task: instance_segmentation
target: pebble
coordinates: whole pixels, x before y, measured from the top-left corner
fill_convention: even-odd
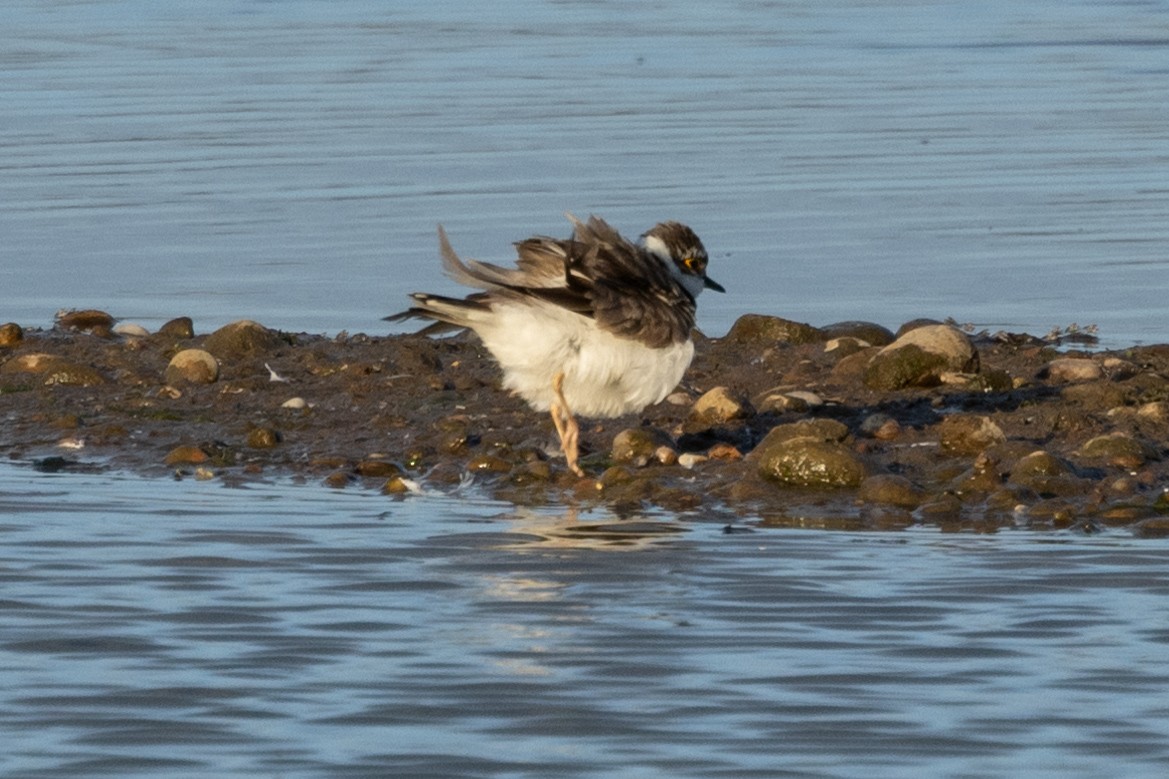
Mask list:
[[[245,441],[247,447],[255,449],[271,449],[276,447],[280,442],[282,438],[279,432],[269,427],[257,427],[250,430],[247,435]]]
[[[788,438],[773,437],[770,433],[750,455],[760,475],[771,481],[798,486],[829,488],[858,487],[869,474],[867,466],[850,448],[840,443],[807,437]]]
[[[207,462],[210,458],[208,454],[199,447],[190,445],[181,445],[172,449],[164,458],[164,464],[171,466],[181,464],[198,464]]]
[[[1118,431],[1094,437],[1083,444],[1076,453],[1078,457],[1088,461],[1093,461],[1130,470],[1139,468],[1155,455],[1155,451],[1148,445],[1123,432]]]
[[[937,428],[941,447],[948,451],[960,454],[977,454],[990,446],[1006,442],[1006,436],[1000,427],[988,417],[980,415],[954,414],[944,418]]]
[[[203,343],[203,348],[209,352],[227,360],[251,357],[266,354],[285,344],[279,334],[251,320],[240,320],[221,327],[208,336]]]
[[[162,325],[158,331],[158,335],[182,340],[189,339],[194,337],[193,321],[190,317],[183,316],[172,319]]]
[[[864,383],[871,389],[889,391],[911,386],[934,386],[940,383],[942,373],[955,371],[965,373],[978,371],[979,355],[967,336],[956,328],[948,325],[927,325],[910,330],[882,349],[872,358],[865,370]]]
[[[887,328],[876,323],[864,321],[845,321],[831,324],[821,328],[821,332],[829,341],[848,338],[873,346],[886,346],[895,340],[895,334]]]
[[[9,322],[9,323],[0,324],[0,348],[12,348],[20,344],[23,340],[24,336],[23,329],[16,323]]]
[[[716,425],[749,417],[755,413],[749,401],[739,394],[724,386],[717,386],[706,392],[695,401],[689,416],[689,422],[705,425]]]
[[[700,454],[687,452],[678,455],[678,465],[685,469],[689,470],[694,468],[698,465],[709,460],[707,456]]]
[[[150,334],[146,328],[138,324],[132,323],[122,323],[113,328],[114,333],[121,336],[135,338],[148,337]]]
[[[1095,360],[1084,358],[1060,358],[1049,362],[1043,371],[1050,380],[1065,382],[1085,382],[1099,380],[1105,375],[1101,366]]]
[[[729,341],[741,344],[772,344],[776,343],[799,344],[821,342],[826,340],[823,331],[808,324],[788,320],[773,316],[754,314],[746,314],[738,318],[724,338]]]
[[[660,449],[674,450],[675,443],[668,433],[658,428],[647,426],[624,429],[615,436],[612,443],[610,457],[617,463],[630,464],[636,467],[643,467],[653,460],[661,461],[658,455]]]
[[[186,349],[175,354],[170,361],[165,371],[164,378],[168,385],[179,385],[184,383],[195,384],[211,384],[218,380],[220,370],[219,363],[212,354],[202,349]]]
[[[308,405],[306,400],[301,397],[294,397],[284,401],[281,405],[282,408],[296,410],[305,409]]]
[[[62,360],[58,360],[50,363],[43,373],[45,385],[81,386],[86,387],[100,385],[108,383],[104,376],[92,367]]]
[[[916,508],[924,502],[926,496],[925,491],[915,485],[908,479],[899,475],[887,474],[878,474],[866,478],[860,483],[858,491],[858,498],[865,502],[889,505],[910,509]]]
[[[86,310],[63,310],[58,312],[55,317],[55,325],[59,330],[70,331],[89,332],[100,335],[109,335],[115,321],[111,315],[103,311],[92,309]]]

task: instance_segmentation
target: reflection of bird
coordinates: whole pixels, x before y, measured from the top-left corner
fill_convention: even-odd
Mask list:
[[[679,383],[695,352],[690,333],[695,323],[696,297],[705,288],[726,291],[706,276],[707,254],[697,235],[687,226],[674,221],[657,224],[635,245],[595,215],[585,223],[569,215],[574,227],[573,237],[563,240],[538,236],[516,243],[518,257],[516,269],[457,257],[440,226],[439,237],[445,272],[460,283],[485,290],[460,299],[415,292],[411,309],[386,318],[393,321],[414,317],[435,320],[423,333],[461,327],[475,331],[503,369],[503,384],[539,411],[550,411],[571,471],[584,476],[577,462],[579,427],[572,412],[588,417],[616,417],[662,400]]]

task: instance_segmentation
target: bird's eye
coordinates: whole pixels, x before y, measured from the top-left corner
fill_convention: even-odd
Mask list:
[[[683,264],[688,271],[696,271],[697,261],[695,257],[689,256],[683,259]]]

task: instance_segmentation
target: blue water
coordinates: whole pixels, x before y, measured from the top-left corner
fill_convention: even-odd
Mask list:
[[[391,333],[382,321],[414,289],[454,292],[439,272],[433,228],[441,220],[462,252],[498,261],[531,232],[563,233],[562,212],[599,213],[630,234],[668,217],[690,222],[704,238],[727,296],[704,295],[699,325],[718,336],[743,312],[770,313],[819,324],[862,317],[891,326],[924,315],[1028,332],[1095,322],[1108,345],[1164,341],[1169,193],[1169,4],[1162,2],[679,3],[555,2],[482,3],[37,1],[6,3],[0,40],[0,320],[47,327],[58,308],[95,306],[148,326],[189,314],[200,332],[245,316],[288,331]],[[724,528],[725,519],[652,513],[633,518],[563,506],[532,512],[485,500],[473,487],[395,501],[373,492],[291,484],[148,480],[115,472],[43,474],[13,462],[0,471],[0,776],[543,777],[1164,776],[1169,769],[1168,544],[1121,533],[950,535],[922,527],[891,534]]]
[[[372,776],[519,777],[915,776],[1154,777],[1169,771],[1169,674],[1163,661],[1169,638],[1169,544],[1125,535],[1007,532],[993,536],[951,535],[924,528],[899,533],[766,530],[726,533],[722,521],[652,514],[618,519],[603,511],[522,511],[480,498],[472,485],[455,494],[423,494],[398,502],[375,492],[270,482],[230,488],[217,481],[145,481],[115,474],[43,474],[11,465],[0,468],[0,744],[0,774],[14,777],[149,776]]]
[[[702,300],[700,326],[718,336],[743,312],[771,313],[819,324],[862,317],[891,326],[917,316],[950,317],[982,327],[1045,332],[1054,326],[1097,324],[1108,346],[1166,340],[1169,147],[1169,2],[732,2],[659,4],[533,0],[506,4],[210,1],[193,5],[126,0],[69,3],[27,1],[7,4],[0,34],[0,319],[47,327],[58,308],[95,306],[148,326],[189,314],[201,332],[245,316],[288,330],[391,332],[379,317],[402,308],[409,290],[455,291],[439,272],[433,227],[444,222],[457,248],[479,258],[506,260],[511,242],[535,232],[565,233],[562,211],[601,214],[632,235],[667,217],[688,221],[702,234],[714,259],[711,272],[731,293]]]

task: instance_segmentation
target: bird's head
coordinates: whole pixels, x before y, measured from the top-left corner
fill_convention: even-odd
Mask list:
[[[696,298],[702,290],[708,288],[720,292],[726,292],[722,286],[707,276],[708,255],[700,239],[689,226],[673,221],[668,221],[657,224],[642,236],[642,244],[646,250],[661,260],[692,297]]]

